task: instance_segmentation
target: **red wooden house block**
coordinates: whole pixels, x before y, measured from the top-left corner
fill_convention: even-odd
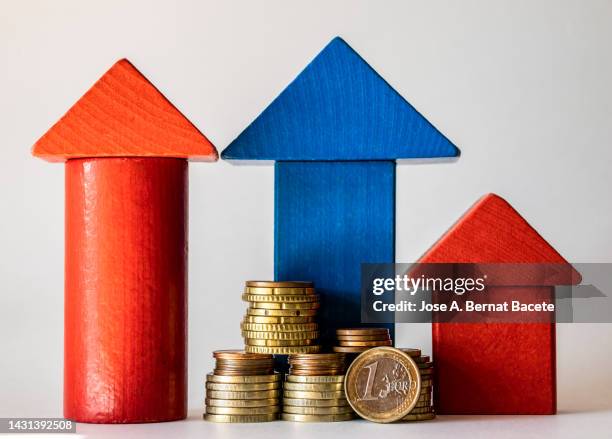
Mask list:
[[[215,161],[218,157],[215,147],[127,60],[120,60],[34,145],[33,154],[46,160],[66,162],[65,261],[64,417],[77,421],[107,423],[150,422],[180,419],[186,417],[187,351],[187,251],[188,159]]]
[[[435,323],[435,315],[432,327],[433,353],[436,364],[434,395],[437,411],[442,414],[554,414],[556,410],[556,378],[555,323]],[[507,202],[497,195],[489,194],[479,200],[419,261],[423,263],[533,263],[568,264],[566,260],[539,235]],[[553,297],[554,287],[528,284],[520,287],[495,287],[497,293],[509,297],[547,297]],[[573,283],[578,283],[581,276],[570,267]]]

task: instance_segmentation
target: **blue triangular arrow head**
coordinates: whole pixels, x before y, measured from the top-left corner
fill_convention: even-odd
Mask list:
[[[459,150],[409,103],[401,96],[341,38],[335,37],[321,52],[297,77],[222,153],[223,159],[252,160],[391,160],[405,158],[434,158],[459,156]]]

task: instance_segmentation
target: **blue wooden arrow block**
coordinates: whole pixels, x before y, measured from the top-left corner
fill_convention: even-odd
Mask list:
[[[456,157],[460,152],[449,140],[395,90],[360,56],[339,37],[333,39],[281,93],[222,153],[222,158],[229,160],[275,160],[275,279],[280,280],[313,280],[324,301],[322,309],[324,328],[329,333],[339,326],[360,326],[360,267],[363,262],[394,262],[394,235],[395,159]]]
[[[332,342],[336,328],[360,326],[360,268],[362,263],[394,263],[395,233],[395,161],[348,161],[344,162],[276,162],[275,167],[275,278],[279,280],[300,279],[313,280],[322,299],[321,321],[327,340]]]

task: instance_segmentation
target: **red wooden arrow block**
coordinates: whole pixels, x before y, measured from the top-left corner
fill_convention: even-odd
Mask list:
[[[474,323],[432,323],[433,353],[436,363],[436,380],[435,395],[437,411],[442,414],[552,414],[556,412],[556,380],[555,325],[547,323],[510,323],[496,324]],[[539,235],[507,202],[497,195],[489,194],[479,200],[421,259],[422,263],[569,263]],[[524,298],[526,294],[549,296],[553,294],[553,287],[502,287],[501,294],[513,294],[513,289]],[[579,283],[580,275],[574,272],[573,279]]]
[[[120,60],[34,145],[33,154],[51,161],[66,161],[65,325],[64,416],[75,421],[107,423],[150,422],[180,419],[186,417],[187,351],[187,246],[188,159],[216,161],[216,149],[159,91],[126,60]]]

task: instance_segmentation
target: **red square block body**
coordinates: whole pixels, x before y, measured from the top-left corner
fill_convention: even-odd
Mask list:
[[[437,323],[435,314],[432,329],[433,356],[436,363],[434,394],[436,409],[441,414],[554,414],[556,410],[556,344],[554,323]],[[535,263],[568,264],[506,201],[493,193],[480,199],[421,259],[421,263]],[[554,294],[554,287],[532,285],[519,287],[493,287],[486,292],[512,297],[521,297],[521,301]],[[579,279],[579,274],[574,272],[573,279]]]

